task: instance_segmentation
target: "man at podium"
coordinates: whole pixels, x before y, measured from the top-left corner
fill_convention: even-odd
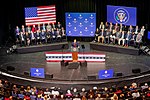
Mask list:
[[[76,40],[75,38],[74,40],[71,44],[72,57],[73,62],[77,62],[78,60],[78,54],[79,48],[79,44]]]
[[[73,47],[77,47],[78,49],[79,45],[78,43],[75,38],[71,45]]]

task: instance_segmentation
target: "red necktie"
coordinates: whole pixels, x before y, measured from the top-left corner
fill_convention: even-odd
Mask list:
[[[74,47],[76,47],[76,43],[74,43]]]

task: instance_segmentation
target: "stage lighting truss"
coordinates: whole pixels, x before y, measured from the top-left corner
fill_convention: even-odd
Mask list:
[[[17,48],[17,47],[18,46],[14,45],[10,47],[6,50],[7,55],[8,54],[11,54],[16,52]]]
[[[147,46],[142,46],[141,49],[146,55],[150,55],[150,48]]]

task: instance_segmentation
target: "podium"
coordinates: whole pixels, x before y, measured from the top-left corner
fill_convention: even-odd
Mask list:
[[[78,51],[79,51],[78,47],[73,47],[71,48],[72,54],[72,58],[73,62],[77,62],[78,60]]]

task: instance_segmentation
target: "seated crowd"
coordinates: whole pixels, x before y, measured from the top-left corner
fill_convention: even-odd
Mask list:
[[[140,27],[138,25],[134,27],[132,25],[128,26],[121,24],[116,23],[116,24],[105,22],[105,25],[102,21],[99,27],[99,28],[96,29],[95,34],[95,38],[94,42],[97,42],[110,44],[110,43],[124,46],[128,47],[129,46],[140,47],[142,43],[142,39],[144,35],[145,29],[145,27],[144,26]]]
[[[22,25],[21,28],[18,26],[17,25],[15,31],[16,37],[16,44],[22,46],[27,46],[41,44],[45,44],[54,42],[58,42],[58,41],[60,42],[66,39],[66,35],[65,31],[60,22],[56,23],[58,24],[52,23],[53,24],[49,23],[44,23],[41,25],[42,24],[34,25],[29,25],[25,27],[25,25]]]
[[[29,86],[31,85],[25,86],[21,85],[17,85],[7,81],[8,80],[0,80],[0,100],[149,100],[150,98],[150,88],[148,84],[149,83],[143,83],[139,85],[138,84],[134,82],[130,85],[128,86],[126,85],[122,87],[113,86],[109,87],[92,87],[88,89],[81,87],[81,89],[80,89],[73,87],[69,89],[62,90],[61,88],[52,87],[48,88],[39,88],[35,86],[33,87]]]

